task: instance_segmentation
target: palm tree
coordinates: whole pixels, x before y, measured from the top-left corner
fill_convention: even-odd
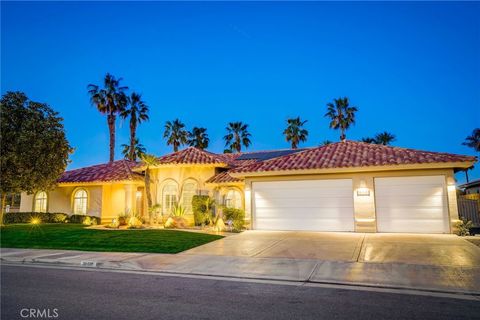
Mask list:
[[[332,141],[328,140],[324,140],[321,145],[325,146],[334,143]]]
[[[189,146],[193,146],[202,150],[208,148],[209,142],[210,141],[207,133],[206,132],[206,128],[193,127],[192,132],[188,132],[188,140],[187,142]]]
[[[396,140],[396,139],[395,135],[390,133],[386,131],[377,134],[374,139],[376,144],[385,145],[389,145]]]
[[[118,114],[124,110],[127,103],[125,92],[129,87],[120,86],[121,78],[116,78],[107,72],[104,79],[104,84],[103,88],[93,84],[89,84],[87,87],[90,98],[91,104],[95,106],[98,110],[100,112],[107,115],[107,121],[109,130],[110,150],[109,161],[112,162],[115,158],[115,123],[117,114]]]
[[[127,99],[128,104],[129,108],[124,109],[120,114],[123,119],[130,117],[130,146],[129,150],[130,152],[129,159],[135,161],[137,157],[136,152],[135,144],[138,143],[138,139],[136,137],[136,130],[138,125],[145,121],[149,120],[148,112],[149,108],[141,98],[140,94],[133,92]]]
[[[150,170],[151,167],[157,165],[157,159],[154,155],[148,154],[143,154],[141,158],[142,164],[145,168],[145,174],[144,178],[145,186],[145,190],[147,198],[147,203],[149,215],[149,223],[153,222],[152,221],[152,216],[153,212],[152,207],[152,199],[150,187],[151,186],[150,181],[151,177],[149,176],[151,175]]]
[[[241,122],[230,122],[226,128],[228,134],[224,136],[225,144],[231,151],[241,152],[242,145],[246,147],[250,146],[251,142],[250,138],[248,138],[252,135],[248,132],[248,125]]]
[[[287,127],[283,133],[286,137],[286,141],[291,143],[291,149],[297,149],[300,142],[305,142],[308,136],[308,132],[306,129],[302,128],[308,120],[302,121],[301,122],[300,117],[295,118],[287,119]]]
[[[129,144],[122,144],[122,149],[123,147],[122,154],[124,155],[124,159],[135,161],[136,161],[137,158],[141,159],[142,157],[146,152],[146,148],[140,143],[138,138],[136,138],[134,142],[133,151],[134,158],[132,155],[131,149],[133,147]]]
[[[335,129],[335,130],[339,129],[341,133],[340,140],[343,141],[347,138],[345,133],[348,128],[355,123],[355,113],[359,110],[355,107],[349,105],[349,101],[348,97],[341,98],[335,99],[333,103],[327,103],[327,112],[324,116],[331,119],[330,128]]]
[[[361,139],[362,142],[372,144],[376,144],[377,142],[375,138],[367,137],[365,137]]]
[[[467,146],[474,149],[475,151],[480,152],[480,128],[475,128],[470,136],[467,136],[465,140],[462,144],[463,145]]]
[[[165,125],[164,138],[168,139],[167,140],[167,145],[173,145],[174,152],[177,152],[180,146],[186,144],[188,139],[188,133],[185,129],[185,125],[178,119],[177,119],[173,121],[167,121]]]

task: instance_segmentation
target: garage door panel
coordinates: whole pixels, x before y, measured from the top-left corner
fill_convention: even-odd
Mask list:
[[[274,230],[301,230],[334,231],[353,231],[354,227],[353,210],[353,192],[351,179],[337,179],[333,180],[311,180],[293,181],[253,182],[254,206],[254,225],[255,229]]]
[[[449,233],[449,228],[447,202],[445,188],[445,176],[418,176],[412,177],[375,178],[375,196],[377,223],[377,228],[379,232],[407,232],[430,233]]]

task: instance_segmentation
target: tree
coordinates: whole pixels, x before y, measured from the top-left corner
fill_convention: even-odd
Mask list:
[[[306,142],[308,135],[308,131],[305,129],[303,127],[307,121],[307,120],[301,122],[300,117],[295,118],[287,119],[287,127],[283,133],[286,137],[286,141],[291,143],[291,149],[297,149],[300,142]]]
[[[23,92],[8,92],[2,96],[0,103],[0,119],[1,133],[0,156],[0,183],[1,205],[0,224],[3,224],[3,216],[6,197],[7,193],[17,193],[22,192],[32,193],[39,190],[48,190],[53,188],[65,169],[69,161],[68,156],[73,151],[66,138],[62,118],[46,104],[32,101]]]
[[[167,140],[167,145],[173,145],[174,152],[178,151],[179,147],[187,143],[188,137],[188,133],[185,129],[185,125],[178,119],[177,119],[173,121],[167,121],[165,125],[164,138],[168,139]]]
[[[332,141],[328,140],[324,140],[322,143],[323,147],[324,146],[334,143]]]
[[[252,143],[250,139],[251,135],[248,131],[248,125],[241,122],[230,122],[226,128],[228,134],[224,136],[225,146],[232,151],[241,152],[242,145],[247,148]]]
[[[188,140],[187,142],[189,146],[192,146],[203,150],[204,149],[208,148],[209,142],[209,138],[207,133],[206,132],[207,129],[205,128],[194,127],[191,132],[188,133]]]
[[[474,149],[476,152],[480,152],[480,128],[475,128],[470,136],[467,136],[465,140],[462,144],[463,145],[467,146]]]
[[[101,114],[107,114],[107,122],[109,130],[110,149],[109,160],[111,163],[115,158],[115,126],[116,116],[124,110],[127,104],[127,97],[125,92],[129,87],[120,86],[121,78],[116,78],[107,72],[104,79],[104,84],[103,88],[93,84],[89,84],[87,87],[90,98],[91,104],[95,106]]]
[[[145,186],[145,190],[147,198],[147,202],[149,217],[149,223],[153,222],[152,221],[152,216],[153,212],[152,207],[152,200],[151,191],[150,189],[151,185],[150,181],[151,177],[150,168],[153,166],[157,165],[157,159],[154,155],[148,154],[143,154],[141,158],[140,158],[143,166],[145,166],[145,173],[144,178]]]
[[[355,123],[355,114],[358,110],[355,106],[350,106],[348,97],[334,99],[333,103],[327,103],[327,112],[324,116],[330,118],[330,128],[337,130],[339,129],[341,133],[340,136],[340,140],[343,141],[347,138],[345,133],[348,128]]]
[[[135,144],[138,144],[138,140],[136,137],[136,130],[138,125],[145,121],[149,120],[148,112],[149,108],[141,98],[141,95],[133,92],[127,99],[128,108],[123,109],[120,114],[123,119],[130,117],[129,128],[130,126],[130,138],[129,159],[135,161],[137,157],[136,152]]]
[[[129,144],[122,144],[122,149],[123,147],[122,154],[124,155],[124,159],[130,160],[135,162],[137,158],[141,160],[142,156],[146,153],[146,148],[140,143],[138,138],[136,138],[134,142],[133,151],[134,156],[132,159],[132,154],[131,150],[132,146]]]
[[[368,137],[362,138],[361,141],[365,143],[375,144],[384,145],[390,145],[393,141],[397,140],[396,139],[395,135],[390,133],[386,131],[384,131],[384,132],[376,134],[374,138]]]
[[[374,139],[376,144],[385,145],[389,145],[396,140],[396,139],[395,135],[390,133],[386,131],[377,134]]]

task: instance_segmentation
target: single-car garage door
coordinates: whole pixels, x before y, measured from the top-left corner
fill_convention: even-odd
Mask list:
[[[445,188],[445,176],[423,176],[421,177],[405,177],[375,178],[375,193],[377,224],[377,228],[378,232],[432,233],[449,233],[449,224],[446,193]]]
[[[254,182],[252,186],[253,192],[254,210],[253,215],[254,219],[253,228],[263,230],[300,230],[323,231],[354,231],[353,189],[351,179],[335,179],[333,180],[312,180],[290,181],[260,182]]]

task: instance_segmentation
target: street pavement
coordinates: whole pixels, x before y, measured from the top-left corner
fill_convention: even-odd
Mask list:
[[[20,315],[23,309],[49,310],[51,316],[58,315],[57,319],[320,319],[436,319],[480,319],[480,300],[468,300],[449,297],[429,296],[335,288],[316,287],[293,283],[289,285],[193,278],[152,274],[125,273],[95,269],[84,270],[62,269],[56,267],[22,266],[1,265],[1,319],[26,319]]]

